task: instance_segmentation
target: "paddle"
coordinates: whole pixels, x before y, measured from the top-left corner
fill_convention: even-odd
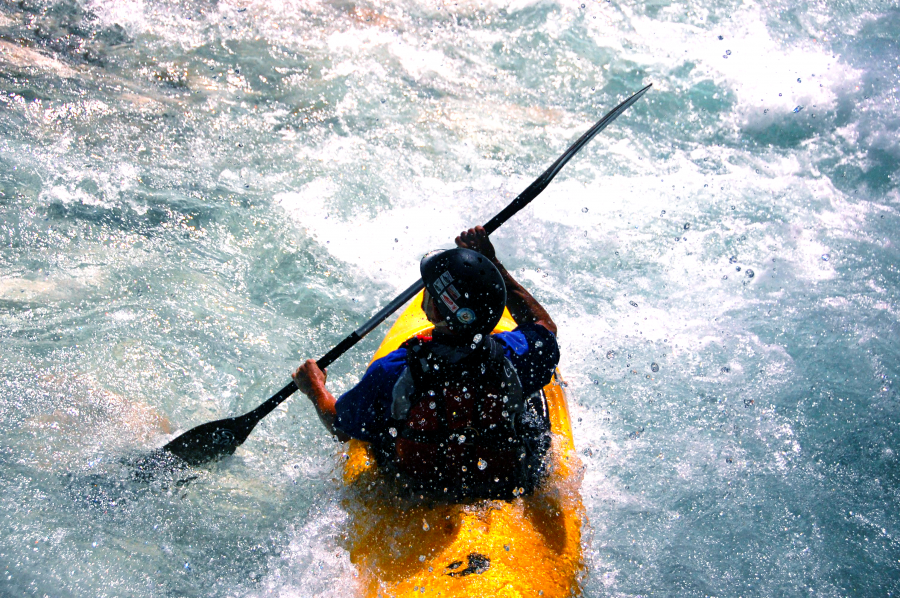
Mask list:
[[[258,407],[243,415],[206,423],[189,430],[165,445],[163,449],[192,465],[199,465],[232,454],[246,439],[257,423],[297,390],[296,384],[292,381]],[[540,176],[505,208],[484,226],[489,235],[541,193],[563,167],[578,151],[636,101],[650,88],[652,83],[621,103],[596,123],[571,146]],[[364,337],[388,317],[417,294],[425,286],[419,279],[389,304],[323,356],[315,362],[323,370]]]

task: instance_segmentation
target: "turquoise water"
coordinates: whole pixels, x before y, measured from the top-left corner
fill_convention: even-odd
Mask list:
[[[135,484],[121,461],[200,423],[249,410],[283,385],[300,359],[320,356],[416,279],[418,257],[499,211],[602,114],[648,82],[653,90],[580,153],[536,201],[493,235],[499,254],[556,318],[584,479],[586,596],[886,596],[900,593],[900,401],[897,393],[900,194],[900,5],[889,1],[810,3],[703,2],[278,2],[26,1],[0,8],[0,595],[22,596],[346,596],[354,586],[354,569],[340,541],[345,517],[336,479],[341,448],[325,436],[310,405],[296,396],[267,418],[234,457],[209,468]],[[377,330],[329,369],[334,391],[350,388],[380,340]]]

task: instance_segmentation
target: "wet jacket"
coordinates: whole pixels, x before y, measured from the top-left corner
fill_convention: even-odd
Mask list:
[[[549,381],[560,356],[555,336],[540,325],[523,325],[511,332],[494,334],[473,349],[469,346],[452,346],[425,338],[411,339],[399,349],[372,364],[359,384],[338,399],[336,426],[353,437],[372,442],[379,457],[379,464],[402,479],[410,488],[457,496],[507,497],[514,493],[530,491],[539,479],[543,457],[549,445],[549,422],[541,388]]]

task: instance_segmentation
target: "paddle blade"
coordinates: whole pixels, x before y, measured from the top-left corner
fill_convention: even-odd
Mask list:
[[[238,446],[242,444],[250,432],[243,423],[243,417],[224,419],[203,424],[185,432],[165,445],[162,449],[176,456],[193,466],[201,465],[233,454]]]
[[[582,148],[648,91],[653,84],[649,84],[618,105],[596,123],[564,152],[549,168],[497,215],[484,225],[486,232],[491,234],[511,217],[523,208],[543,191],[558,173],[574,155],[578,153]]]
[[[193,466],[201,465],[233,454],[238,446],[242,445],[258,422],[297,390],[297,386],[291,381],[277,393],[255,409],[241,416],[223,419],[201,425],[187,431],[164,446],[161,450],[176,456]]]

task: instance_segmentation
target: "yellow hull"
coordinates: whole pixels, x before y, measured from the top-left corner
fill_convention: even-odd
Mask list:
[[[568,597],[580,594],[579,580],[582,572],[581,530],[584,513],[579,491],[581,463],[575,454],[565,394],[558,373],[544,389],[550,416],[553,439],[551,474],[535,494],[510,501],[477,501],[446,505],[397,497],[380,478],[367,443],[353,440],[350,444],[342,478],[349,489],[345,505],[351,519],[347,540],[350,557],[359,575],[359,595],[366,597],[516,598],[525,596]],[[420,308],[421,293],[397,320],[376,352],[373,361],[398,348],[405,339],[432,329]],[[507,311],[494,332],[512,330],[516,325]]]

